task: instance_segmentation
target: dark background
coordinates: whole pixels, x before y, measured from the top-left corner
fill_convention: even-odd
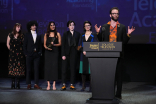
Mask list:
[[[82,33],[83,31],[83,22],[87,20],[91,21],[93,28],[95,24],[102,25],[110,21],[109,10],[113,7],[119,7],[120,11],[119,22],[123,24],[127,27],[132,25],[136,27],[136,29],[133,33],[129,42],[126,46],[125,51],[124,74],[124,81],[155,81],[156,73],[156,48],[155,44],[156,40],[156,0],[45,0],[47,1],[39,0],[0,0],[0,78],[6,78],[7,76],[8,55],[9,53],[6,46],[6,40],[7,36],[12,30],[14,23],[22,23],[22,29],[23,33],[26,33],[26,25],[28,21],[32,20],[36,20],[39,24],[38,29],[38,33],[42,35],[42,40],[45,32],[46,32],[47,26],[50,21],[55,21],[57,29],[62,36],[67,29],[66,24],[68,20],[74,20],[76,23],[76,30]],[[40,78],[42,79],[44,78],[43,74],[44,70],[44,49],[43,54],[41,62],[40,73]],[[61,78],[61,57],[60,55],[59,68],[59,78]],[[77,74],[77,79],[80,80],[80,76],[81,75]],[[92,32],[95,32],[94,27]]]

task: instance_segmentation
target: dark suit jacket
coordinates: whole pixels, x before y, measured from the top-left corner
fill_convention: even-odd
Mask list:
[[[62,56],[66,56],[70,54],[69,51],[70,53],[70,40],[71,42],[70,33],[71,35],[70,31],[68,31],[64,33],[62,39]],[[76,31],[74,31],[73,37],[75,38],[76,44],[75,49],[77,49],[79,40],[80,38],[80,33]]]
[[[23,46],[24,54],[28,56],[32,56],[34,52],[34,48],[36,48],[36,52],[40,55],[42,54],[42,46],[41,35],[37,34],[36,42],[34,44],[34,42],[31,32],[28,32],[26,35],[25,33]]]
[[[124,51],[124,47],[126,43],[127,44],[130,38],[127,36],[126,28],[125,25],[121,24],[120,23],[117,27],[117,42],[122,42],[123,46],[123,50]],[[102,30],[97,36],[100,42],[101,41],[109,42],[110,29],[110,25],[109,24],[105,24],[102,26]],[[121,56],[123,59],[124,55],[123,56],[124,52],[123,53],[122,51]]]

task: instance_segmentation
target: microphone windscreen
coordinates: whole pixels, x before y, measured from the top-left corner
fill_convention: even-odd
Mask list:
[[[102,27],[102,31],[105,31],[105,27]]]

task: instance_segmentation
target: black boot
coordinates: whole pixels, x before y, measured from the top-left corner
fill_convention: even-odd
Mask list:
[[[20,80],[18,78],[16,81],[16,89],[20,89]]]
[[[92,92],[91,81],[91,74],[90,76],[90,85],[89,92]]]
[[[15,89],[15,80],[16,79],[12,78],[11,89]]]
[[[86,75],[82,74],[81,77],[82,75],[82,87],[81,91],[84,91],[86,87],[85,83],[86,81]]]

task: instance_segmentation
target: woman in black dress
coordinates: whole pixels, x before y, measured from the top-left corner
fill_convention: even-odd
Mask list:
[[[56,90],[56,86],[55,85],[57,79],[58,81],[58,57],[59,53],[58,46],[61,46],[61,37],[60,33],[58,33],[56,29],[55,24],[54,22],[49,22],[46,34],[44,35],[44,39],[45,55],[45,78],[47,81],[48,87],[47,85],[47,90],[50,90],[50,80],[53,80],[53,90]]]
[[[89,64],[88,59],[85,55],[87,54],[85,53],[87,52],[83,51],[83,42],[96,42],[97,40],[96,35],[93,34],[91,30],[92,30],[91,25],[92,24],[88,21],[85,21],[83,27],[84,25],[84,32],[86,33],[82,34],[82,35],[79,42],[78,50],[81,51],[80,58],[80,66],[79,73],[81,73],[82,79],[82,87],[81,91],[84,91],[86,87],[85,84],[86,80],[86,76],[89,75],[90,75],[90,68]],[[90,90],[91,92],[91,87]]]
[[[24,38],[22,37],[24,37],[22,33],[21,32],[21,24],[17,23],[16,23],[13,28],[13,32],[8,35],[7,40],[7,47],[9,50],[9,54],[8,67],[9,71],[8,76],[12,78],[12,82],[11,87],[13,90],[15,87],[15,78],[17,78],[16,84],[16,88],[19,89],[20,89],[19,77],[20,78],[24,76],[25,76],[25,63],[23,51],[23,42]]]

